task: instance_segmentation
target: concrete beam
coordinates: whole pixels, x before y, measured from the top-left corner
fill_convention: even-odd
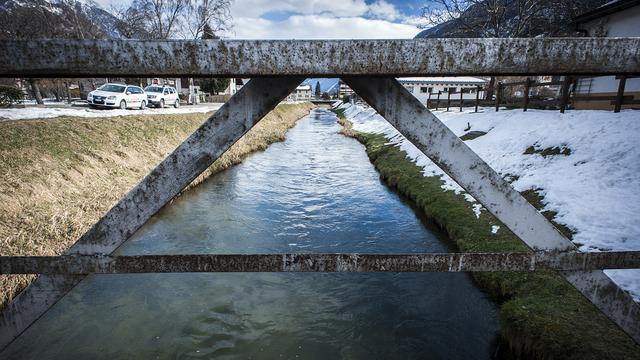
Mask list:
[[[117,77],[160,76],[248,77],[294,75],[311,76],[357,76],[384,75],[388,76],[453,75],[544,75],[640,74],[640,38],[450,38],[444,39],[378,40],[206,40],[185,41],[167,40],[163,41],[119,40],[36,40],[0,42],[0,77],[86,77],[109,76]]]
[[[63,274],[84,275],[92,273],[108,274],[131,273],[215,272],[483,272],[506,271],[528,272],[545,270],[578,271],[588,271],[598,269],[617,269],[640,268],[640,251],[638,252],[603,252],[583,253],[579,252],[495,253],[429,253],[407,254],[221,254],[175,255],[113,256],[103,255],[28,256],[0,257],[0,274]]]
[[[208,167],[232,145],[300,84],[303,78],[295,77],[253,79],[248,83],[180,145],[134,188],[111,209],[68,250],[65,254],[110,254],[125,241],[151,217]],[[78,276],[41,275],[5,307],[0,315],[0,349],[4,348],[60,299],[84,277]]]
[[[383,77],[343,77],[344,81],[403,135],[502,222],[528,246],[536,251],[577,251],[576,247],[530,204],[506,181],[461,140],[417,99],[412,95],[395,79]],[[565,272],[566,279],[588,299],[636,341],[640,344],[640,307],[627,292],[623,291],[600,270],[587,272]]]

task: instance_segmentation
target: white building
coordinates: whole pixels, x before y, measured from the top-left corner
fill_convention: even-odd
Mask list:
[[[488,81],[486,80],[474,77],[404,77],[397,80],[413,95],[422,103],[426,103],[429,98],[429,94],[431,94],[431,99],[435,100],[440,92],[440,99],[446,99],[450,92],[452,100],[459,100],[461,91],[464,100],[475,100],[478,87],[484,88]],[[481,89],[479,96],[481,100],[485,94]]]
[[[609,2],[604,5],[575,18],[574,21],[578,28],[591,37],[640,37],[640,0],[618,0]],[[618,93],[619,80],[612,76],[603,76],[605,77],[583,78],[577,81],[575,91],[575,95],[579,97],[608,96],[614,96]],[[578,100],[573,102],[576,109],[612,109],[611,100]],[[625,84],[625,96],[633,95],[635,100],[640,99],[640,78],[628,78]],[[634,105],[623,105],[623,108],[640,108],[640,104]]]
[[[340,79],[339,82],[338,94],[338,98],[341,99],[345,96],[347,96],[351,97],[354,93],[354,91],[346,84]]]
[[[286,101],[291,102],[311,101],[312,97],[311,86],[309,85],[300,85],[287,97]]]

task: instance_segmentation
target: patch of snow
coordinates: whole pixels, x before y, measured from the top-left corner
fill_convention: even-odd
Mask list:
[[[497,225],[493,225],[491,231],[492,234],[497,234],[497,233],[500,228],[501,227]]]
[[[482,205],[478,203],[477,203],[472,206],[472,209],[477,219],[478,218],[479,218],[481,214],[481,210],[483,209]]]
[[[488,133],[465,143],[499,173],[516,179],[512,184],[516,190],[540,189],[546,205],[544,209],[557,212],[556,220],[576,232],[573,239],[581,251],[640,250],[640,223],[637,218],[640,213],[640,171],[640,111],[624,110],[619,113],[594,110],[571,110],[562,115],[559,111],[536,110],[506,110],[497,112],[487,108],[476,114],[470,107],[461,111],[434,111],[435,115],[440,119],[459,137],[470,123],[472,129]],[[391,143],[407,153],[409,158],[422,168],[424,176],[440,176],[444,182],[443,189],[463,193],[463,189],[449,177],[372,109],[363,105],[342,104],[345,114],[353,124],[354,130],[382,134],[389,138]],[[640,270],[605,271],[620,285],[640,299]],[[537,148],[568,147],[572,155],[542,156],[538,154],[525,155],[524,151],[534,144]],[[469,201],[476,202],[471,196],[464,196]]]
[[[5,120],[39,119],[60,117],[60,116],[83,117],[108,117],[132,115],[159,114],[175,114],[198,113],[205,113],[215,111],[220,108],[223,104],[215,103],[210,104],[191,106],[182,106],[178,108],[165,108],[163,109],[147,108],[143,110],[135,109],[119,110],[121,109],[99,109],[68,107],[32,107],[20,108],[0,109],[0,121]]]

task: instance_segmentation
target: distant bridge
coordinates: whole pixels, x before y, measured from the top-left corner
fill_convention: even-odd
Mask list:
[[[336,101],[337,100],[330,100],[332,99],[327,100],[323,99],[312,99],[311,102],[316,105],[330,105]]]

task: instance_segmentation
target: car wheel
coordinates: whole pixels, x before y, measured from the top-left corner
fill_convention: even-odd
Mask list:
[[[144,110],[146,106],[146,101],[143,100],[141,103],[140,108],[140,110]]]
[[[123,99],[120,103],[120,109],[125,110],[126,108],[126,101],[124,100]]]
[[[165,104],[164,99],[161,99],[159,105],[160,108],[164,108]]]
[[[179,99],[176,99],[175,104],[174,102],[174,107],[177,108],[180,106],[180,102]]]

